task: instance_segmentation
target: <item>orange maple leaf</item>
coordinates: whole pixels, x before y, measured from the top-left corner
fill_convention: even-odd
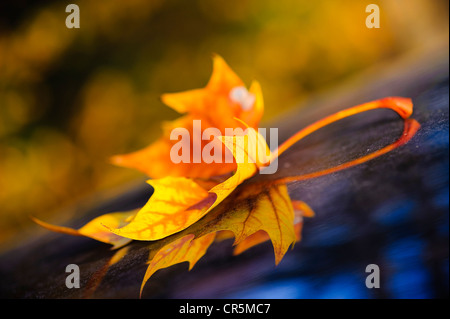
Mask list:
[[[203,130],[210,128],[218,129],[223,136],[226,128],[246,127],[240,123],[236,122],[234,118],[240,119],[252,127],[257,128],[263,114],[263,98],[259,83],[255,81],[251,84],[250,89],[246,89],[243,82],[230,68],[220,56],[214,54],[213,61],[213,72],[209,81],[205,88],[186,91],[186,92],[166,94],[162,95],[162,101],[177,112],[187,114],[172,122],[166,122],[163,126],[163,135],[155,142],[143,149],[129,154],[119,155],[112,157],[112,163],[121,166],[137,169],[145,173],[152,178],[159,178],[169,176],[175,176],[207,178],[232,172],[236,167],[234,163],[205,163],[202,159],[200,163],[196,163],[192,160],[188,163],[172,163],[169,152],[177,141],[169,139],[173,128],[183,128],[188,130],[191,142],[196,133],[193,127],[193,120],[201,120]],[[209,141],[201,140],[201,150]]]

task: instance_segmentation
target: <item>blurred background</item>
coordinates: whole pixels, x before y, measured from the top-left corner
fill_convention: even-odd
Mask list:
[[[79,1],[37,1],[17,0],[0,3],[0,243],[10,240],[30,225],[29,214],[45,219],[56,215],[66,207],[92,194],[113,189],[145,177],[137,172],[108,164],[109,156],[141,149],[160,135],[160,121],[174,119],[179,115],[161,103],[158,97],[163,93],[203,87],[208,81],[212,67],[211,53],[219,53],[248,85],[254,78],[261,82],[266,108],[264,118],[266,122],[283,112],[293,108],[308,96],[327,89],[362,70],[395,58],[412,51],[425,50],[440,42],[448,44],[448,1],[407,0],[371,1],[230,0],[224,1],[141,0]],[[380,6],[381,29],[367,29],[365,7],[372,2]],[[65,7],[71,3],[79,4],[80,11],[80,29],[67,29]]]

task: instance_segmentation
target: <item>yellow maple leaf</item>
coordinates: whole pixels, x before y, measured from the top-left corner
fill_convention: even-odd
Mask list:
[[[202,217],[206,212],[208,207],[215,201],[206,190],[192,180],[182,177],[165,177],[165,178],[154,180],[149,180],[148,183],[155,189],[153,194],[143,208],[140,209],[133,221],[121,228],[108,224],[104,224],[112,232],[123,237],[138,240],[157,240],[163,238],[186,228]]]
[[[217,234],[221,235],[222,239],[235,237],[235,254],[241,253],[245,250],[267,240],[271,239],[274,247],[275,257],[275,263],[278,264],[291,244],[300,239],[301,220],[297,218],[303,215],[303,210],[307,209],[306,215],[310,216],[312,211],[304,202],[302,208],[294,213],[293,207],[299,208],[297,200],[291,203],[286,186],[282,185],[273,186],[268,189],[261,184],[257,187],[243,188],[241,192],[234,193],[218,206],[204,219],[184,231],[173,236],[164,238],[160,241],[150,244],[149,267],[148,267],[141,285],[141,294],[146,283],[157,270],[187,261],[189,261],[189,271],[194,265],[205,253],[214,240]]]
[[[253,246],[268,240],[272,241],[276,265],[280,262],[289,247],[301,239],[303,216],[314,216],[312,209],[303,201],[292,201],[288,193],[287,183],[325,175],[360,164],[386,153],[409,141],[420,126],[415,120],[407,119],[412,113],[413,107],[410,99],[395,97],[381,99],[346,109],[309,125],[295,134],[271,153],[264,139],[255,129],[262,115],[262,94],[256,81],[248,92],[238,77],[219,56],[215,56],[212,77],[205,88],[179,93],[163,95],[162,99],[169,106],[186,115],[177,120],[164,124],[163,137],[143,150],[131,154],[116,156],[113,160],[116,164],[139,169],[151,176],[160,178],[147,181],[154,189],[154,193],[142,209],[138,211],[100,216],[78,230],[52,225],[36,220],[41,225],[51,230],[69,234],[86,236],[118,247],[128,243],[131,239],[149,241],[149,265],[140,290],[156,270],[182,262],[190,262],[190,269],[204,254],[215,238],[234,237],[235,254],[239,254]],[[256,176],[295,143],[322,127],[349,116],[378,108],[387,108],[396,111],[405,121],[404,133],[397,141],[379,150],[352,161],[321,171],[298,176],[290,176],[273,180],[257,179]],[[174,143],[169,137],[172,128],[181,127],[191,133],[195,130],[192,123],[198,118],[207,123],[206,128],[213,127],[222,131],[227,127],[247,129],[245,133],[234,136],[219,136],[218,138],[235,160],[231,163],[173,163],[170,159],[170,151]]]
[[[275,264],[279,263],[289,247],[295,242],[298,237],[294,224],[295,217],[293,207],[285,185],[275,185],[267,187],[261,183],[252,187],[244,187],[237,189],[203,218],[186,229],[180,232],[149,244],[150,255],[149,259],[150,265],[145,275],[141,288],[141,293],[145,284],[156,270],[189,260],[191,269],[196,260],[194,256],[202,256],[213,241],[216,233],[230,232],[235,238],[234,245],[241,245],[254,235],[262,231],[271,239],[274,248],[275,258]]]
[[[237,163],[236,172],[230,177],[207,191],[193,180],[183,177],[166,177],[161,179],[149,180],[148,183],[153,186],[155,190],[153,195],[132,221],[122,228],[116,228],[106,225],[113,232],[120,236],[138,240],[157,240],[171,235],[188,227],[197,221],[219,204],[239,185],[245,180],[256,174],[261,166],[266,164],[271,154],[263,137],[252,128],[247,128],[247,133],[240,136],[220,137],[220,139],[236,158],[237,154],[243,154],[243,160]]]
[[[142,295],[142,291],[147,281],[157,270],[168,267],[175,264],[183,262],[188,262],[190,271],[200,258],[205,254],[207,249],[212,243],[214,241],[215,233],[211,233],[195,240],[194,235],[190,234],[173,241],[165,246],[153,255],[151,253],[148,263],[149,265],[144,276],[140,291],[140,295]]]

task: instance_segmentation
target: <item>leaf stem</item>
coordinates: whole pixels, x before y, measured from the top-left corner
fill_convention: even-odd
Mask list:
[[[274,180],[268,183],[273,185],[290,183],[292,182],[305,180],[322,176],[346,169],[363,163],[373,159],[389,152],[405,144],[415,135],[417,131],[420,127],[420,124],[416,120],[412,119],[406,119],[404,123],[404,130],[401,136],[398,140],[391,144],[379,150],[359,158],[339,165],[334,167],[311,173],[300,175],[294,176],[290,176]]]
[[[384,154],[408,142],[415,134],[420,127],[418,122],[409,118],[413,111],[413,105],[411,99],[399,97],[389,97],[366,103],[343,110],[315,122],[299,131],[279,146],[272,154],[271,161],[275,159],[294,144],[310,134],[332,123],[347,117],[370,110],[384,108],[391,109],[400,115],[405,121],[404,130],[401,137],[395,142],[379,150],[349,162],[330,168],[316,172],[295,176],[286,177],[274,180],[269,184],[280,184],[304,180],[321,176],[336,172],[353,166],[358,165]]]
[[[408,118],[412,113],[413,107],[411,99],[399,97],[389,97],[366,103],[343,110],[322,119],[310,125],[299,131],[279,146],[275,151],[272,159],[274,159],[280,155],[294,144],[308,135],[327,125],[342,119],[356,114],[375,109],[384,108],[392,109],[400,115],[404,119]]]

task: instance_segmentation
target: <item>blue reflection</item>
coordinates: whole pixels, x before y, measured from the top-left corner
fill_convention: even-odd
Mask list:
[[[227,295],[226,298],[247,299],[303,299],[314,298],[314,287],[308,280],[289,279],[291,280],[283,280],[264,283],[263,285],[254,287]]]
[[[412,200],[405,199],[401,200],[395,200],[382,204],[377,210],[374,214],[375,220],[382,225],[388,226],[392,226],[401,224],[405,222],[409,219],[410,215],[414,208],[416,203]]]
[[[389,264],[387,283],[392,298],[432,298],[429,285],[431,281],[430,275],[424,266],[422,258],[424,251],[424,242],[416,237],[407,237],[409,238],[399,239],[388,246],[385,253]]]
[[[434,296],[430,294],[430,287],[429,285],[430,281],[429,274],[422,268],[411,266],[414,268],[404,268],[394,274],[388,283],[389,288],[393,298],[412,299],[433,298]]]
[[[414,264],[421,264],[421,255],[423,251],[424,245],[423,241],[417,237],[409,237],[405,238],[399,239],[386,247],[386,256],[389,260],[389,262],[392,266],[399,267],[410,266]]]
[[[356,273],[347,272],[325,278],[299,278],[288,280],[271,281],[258,286],[236,292],[226,296],[226,298],[247,299],[352,299],[364,299],[370,297],[370,291],[365,286],[365,281],[364,277],[358,276]]]
[[[355,271],[355,273],[342,273],[331,278],[328,283],[322,286],[320,291],[316,297],[322,299],[363,299],[369,298],[370,294],[370,290],[365,286],[365,278],[357,275]]]

